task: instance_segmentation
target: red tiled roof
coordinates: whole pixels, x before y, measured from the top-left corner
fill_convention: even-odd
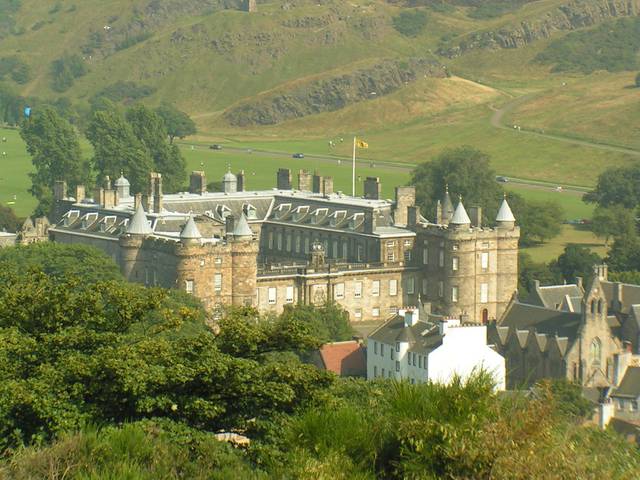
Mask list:
[[[346,341],[324,344],[320,350],[320,356],[325,368],[341,376],[366,376],[366,359],[364,347],[356,341]]]

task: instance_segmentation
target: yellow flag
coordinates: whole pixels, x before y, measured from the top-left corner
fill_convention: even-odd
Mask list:
[[[368,148],[368,143],[367,143],[362,140],[357,140],[357,146],[358,148],[362,148],[364,149]]]

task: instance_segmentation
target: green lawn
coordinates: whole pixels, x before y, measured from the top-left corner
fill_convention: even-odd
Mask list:
[[[522,251],[529,254],[535,262],[547,262],[556,258],[562,253],[566,245],[573,243],[587,247],[602,257],[606,255],[607,251],[603,241],[594,236],[593,233],[578,226],[570,225],[563,225],[561,235],[542,245],[522,249]]]
[[[562,206],[564,213],[564,219],[569,220],[589,218],[593,215],[594,205],[584,203],[578,195],[572,193],[558,192],[551,188],[545,189],[539,189],[511,183],[504,186],[507,190],[515,192],[523,196],[526,200],[543,201],[556,201]]]
[[[0,144],[0,203],[11,206],[18,216],[26,216],[30,214],[36,205],[36,201],[27,191],[30,186],[30,181],[28,174],[32,169],[31,161],[30,157],[26,151],[25,146],[17,130],[4,129],[0,129],[0,137],[7,139]]]

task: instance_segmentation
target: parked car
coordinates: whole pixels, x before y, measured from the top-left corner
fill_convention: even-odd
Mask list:
[[[506,183],[510,180],[507,177],[503,176],[497,176],[496,179],[497,182],[504,183]]]
[[[214,144],[209,147],[209,148],[213,150],[222,150],[222,145],[218,144]]]
[[[304,158],[304,154],[302,153],[294,153],[292,156],[293,158],[300,159]]]

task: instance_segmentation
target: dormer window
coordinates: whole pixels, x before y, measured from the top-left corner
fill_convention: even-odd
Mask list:
[[[327,214],[329,209],[325,208],[317,208],[312,214],[311,219],[311,223],[314,224],[319,224],[322,220]]]
[[[90,226],[97,220],[98,214],[97,212],[92,212],[84,215],[81,221],[81,227],[82,229],[86,229]]]
[[[257,219],[257,209],[252,205],[247,203],[243,205],[243,211],[248,220],[254,219]]]
[[[362,222],[364,217],[364,213],[356,213],[350,218],[349,223],[349,228],[353,230],[355,230]]]
[[[293,220],[297,222],[301,220],[308,212],[309,210],[309,206],[298,206],[294,211],[293,216]]]
[[[330,224],[333,228],[334,227],[340,224],[346,217],[347,212],[344,210],[338,210],[333,213],[330,217]]]
[[[216,213],[218,217],[224,220],[228,216],[232,213],[230,208],[228,206],[224,205],[217,205],[216,208]]]
[[[288,204],[281,204],[276,208],[275,215],[276,219],[280,219],[284,218],[287,213],[291,210],[291,204],[287,203]]]

